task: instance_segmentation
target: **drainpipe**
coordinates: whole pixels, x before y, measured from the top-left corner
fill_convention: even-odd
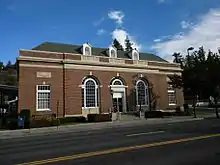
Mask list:
[[[152,88],[153,87],[149,86],[149,92],[148,90],[149,100],[148,98],[149,104],[149,110],[151,113],[152,109],[151,104],[152,104],[151,93]]]
[[[98,92],[97,93],[99,94],[98,98],[99,105],[99,109],[100,115],[102,113],[102,109],[101,100],[101,87],[99,83]]]
[[[65,55],[63,52],[63,58],[62,62],[63,66],[63,117],[65,117],[65,110],[66,106],[65,105],[65,94],[66,96],[65,91]]]

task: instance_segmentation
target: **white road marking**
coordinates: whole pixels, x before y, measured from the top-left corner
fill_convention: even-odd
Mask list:
[[[124,136],[130,137],[135,136],[148,135],[162,133],[164,133],[164,131],[157,131],[153,132],[148,132],[142,133],[130,134]]]

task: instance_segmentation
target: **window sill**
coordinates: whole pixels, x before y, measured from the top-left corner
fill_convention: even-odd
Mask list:
[[[169,104],[169,106],[176,106],[178,104]]]
[[[47,111],[52,111],[49,109],[37,109],[36,111],[38,112]]]
[[[100,107],[98,107],[82,107],[83,110],[96,109]]]

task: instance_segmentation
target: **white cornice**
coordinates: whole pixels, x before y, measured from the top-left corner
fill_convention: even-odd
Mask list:
[[[136,73],[143,73],[154,74],[167,75],[171,75],[175,74],[179,75],[182,73],[176,72],[166,72],[157,70],[139,69],[131,69],[119,67],[114,67],[114,68],[106,66],[99,66],[83,65],[83,68],[82,65],[72,64],[65,64],[65,69],[72,69],[83,70],[100,71],[107,71],[112,72],[110,71],[119,72]],[[48,65],[30,64],[19,64],[19,67],[36,68],[46,68],[61,69],[63,68],[61,64],[60,66],[54,65]]]
[[[40,53],[55,54],[64,55],[62,54],[73,55],[78,55],[82,56],[84,54],[73,53],[59,52],[46,51],[36,50],[21,49],[19,51],[31,52]],[[174,63],[170,63],[159,61],[144,60],[140,60],[140,61],[144,61],[157,63],[160,64],[160,63],[163,64],[171,64],[177,66],[177,67],[181,65],[179,64]],[[131,59],[120,58],[116,58],[119,59],[125,60],[129,60]],[[111,58],[109,57],[103,57],[105,58]],[[103,56],[96,56],[98,57],[102,57]],[[94,54],[93,56],[95,56]]]
[[[119,67],[119,66],[124,68],[135,69],[143,69],[162,70],[173,71],[180,72],[181,70],[180,68],[168,67],[156,66],[142,65],[144,66],[139,65],[129,64],[122,64],[112,63],[108,63],[93,61],[87,60],[89,61],[83,60],[73,60],[65,59],[67,60],[59,59],[49,58],[33,57],[21,56],[17,58],[17,59],[21,61],[31,61],[42,62],[59,63],[74,64],[88,65],[93,66],[109,66],[113,68],[115,67]]]

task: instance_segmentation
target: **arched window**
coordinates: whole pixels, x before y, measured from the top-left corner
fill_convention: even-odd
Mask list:
[[[138,80],[136,84],[136,91],[137,105],[148,105],[148,89],[146,83],[142,80]]]
[[[119,79],[115,79],[114,81],[113,79],[112,85],[124,85],[122,81]]]
[[[91,55],[90,49],[87,45],[85,48],[85,55]]]
[[[83,103],[84,108],[98,107],[98,86],[97,82],[93,79],[91,78],[89,78],[85,80],[83,85],[82,88],[84,89],[83,92],[83,97],[84,105]]]
[[[133,54],[133,60],[138,60],[138,54],[139,53],[135,52]]]
[[[168,102],[169,106],[174,105],[176,105],[176,92],[172,85],[168,85],[168,91],[167,89],[168,95]]]
[[[116,51],[112,49],[110,53],[111,53],[110,57],[115,58],[116,58]]]

